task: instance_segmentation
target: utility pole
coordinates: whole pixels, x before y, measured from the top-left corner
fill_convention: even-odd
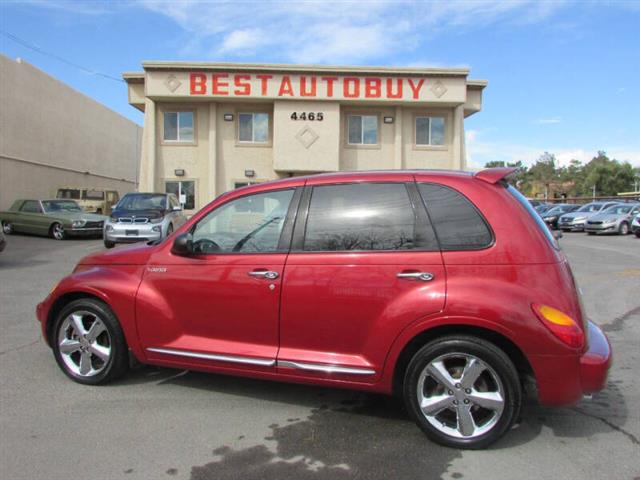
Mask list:
[[[594,183],[592,192],[592,199],[595,200],[596,192],[596,186]]]

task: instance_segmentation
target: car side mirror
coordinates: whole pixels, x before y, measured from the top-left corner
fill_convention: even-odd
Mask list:
[[[563,238],[563,234],[562,232],[558,230],[553,232],[553,235],[556,240],[561,240],[559,239]]]
[[[176,255],[185,256],[191,255],[193,252],[193,248],[192,235],[189,233],[184,233],[177,236],[174,241],[171,250],[172,253]]]

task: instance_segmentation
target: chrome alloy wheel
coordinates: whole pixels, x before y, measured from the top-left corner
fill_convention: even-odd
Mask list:
[[[112,345],[109,333],[103,321],[94,313],[86,311],[75,311],[65,318],[58,332],[58,345],[61,358],[70,372],[81,377],[90,377],[98,374],[103,371],[108,364],[112,354]]]
[[[56,240],[60,240],[64,239],[65,234],[63,226],[59,223],[55,223],[52,228],[52,232],[53,236]]]
[[[430,362],[420,374],[417,387],[418,404],[422,413],[428,422],[440,432],[451,437],[468,439],[478,437],[490,431],[498,422],[504,409],[505,401],[504,387],[496,372],[487,364],[474,355],[453,352],[441,355]]]

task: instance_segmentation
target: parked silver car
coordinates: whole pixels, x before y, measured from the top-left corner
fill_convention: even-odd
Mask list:
[[[618,204],[620,202],[593,202],[584,205],[576,211],[564,214],[558,219],[558,228],[564,231],[583,231],[587,220],[593,216],[610,207]]]
[[[633,233],[637,236],[636,237],[640,238],[640,214],[636,216],[632,222],[631,228]]]
[[[634,218],[640,211],[640,205],[636,204],[619,204],[621,205],[612,206],[593,216],[588,219],[585,225],[585,230],[588,234],[593,235],[597,233],[617,233],[623,235],[629,234],[631,228],[631,224]]]
[[[165,238],[186,221],[182,208],[175,195],[163,193],[128,193],[114,207],[110,217],[104,226],[104,244],[106,248],[112,248],[118,243],[129,243],[141,241],[156,241]]]

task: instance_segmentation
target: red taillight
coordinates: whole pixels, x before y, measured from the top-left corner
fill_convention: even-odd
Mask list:
[[[582,348],[584,344],[584,333],[575,320],[562,312],[552,307],[546,305],[532,304],[533,311],[546,327],[559,339],[568,346],[575,348]]]

